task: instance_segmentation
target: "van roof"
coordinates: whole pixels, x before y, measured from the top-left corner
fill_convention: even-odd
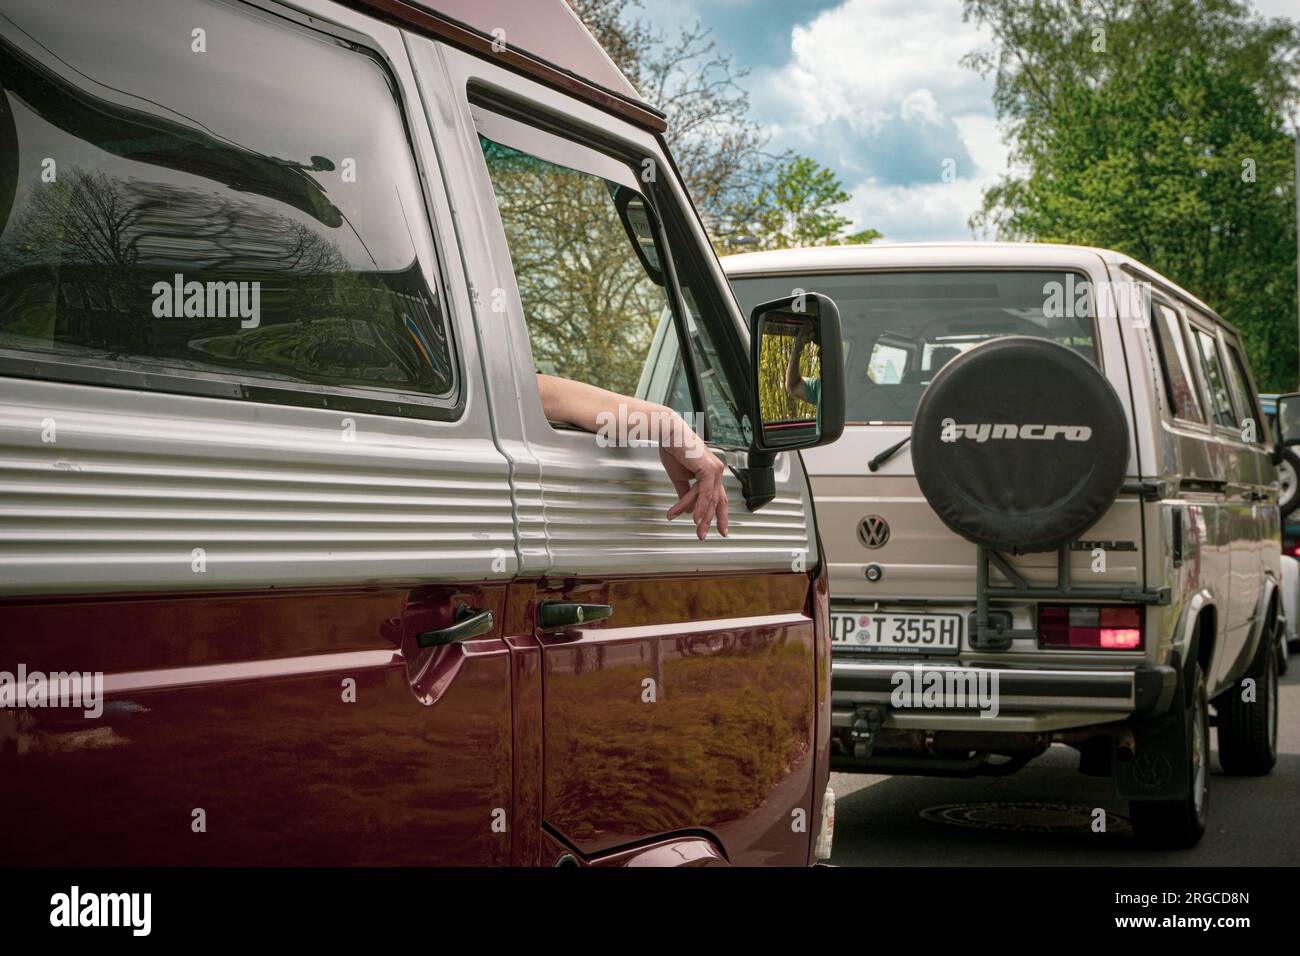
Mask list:
[[[847,272],[871,269],[933,268],[947,266],[1004,268],[1017,265],[1036,266],[1059,265],[1064,254],[1095,255],[1110,265],[1129,271],[1193,305],[1228,328],[1236,330],[1207,304],[1171,280],[1126,254],[1097,247],[1051,243],[959,241],[945,242],[903,242],[877,241],[870,244],[814,247],[735,254],[719,259],[728,278],[810,272]]]
[[[643,99],[564,0],[342,0],[345,4],[437,38],[551,85],[657,133],[667,129],[664,114]]]

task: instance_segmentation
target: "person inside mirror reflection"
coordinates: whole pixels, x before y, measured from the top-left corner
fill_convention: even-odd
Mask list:
[[[785,387],[788,394],[797,399],[813,405],[816,410],[816,421],[819,432],[821,427],[821,377],[803,377],[800,368],[802,355],[805,347],[814,337],[814,329],[811,323],[807,323],[801,329],[797,336],[786,371]]]

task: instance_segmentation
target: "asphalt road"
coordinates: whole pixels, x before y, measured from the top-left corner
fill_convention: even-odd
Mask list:
[[[844,866],[918,865],[1067,865],[1071,866],[1146,865],[1200,866],[1300,864],[1300,653],[1292,653],[1289,673],[1281,679],[1278,762],[1270,776],[1252,778],[1224,776],[1215,760],[1211,768],[1209,829],[1197,848],[1174,852],[1145,851],[1136,845],[1125,820],[1126,804],[1115,799],[1110,779],[1079,775],[1076,751],[1058,745],[1016,773],[1004,778],[951,779],[833,773],[831,780],[837,797],[833,864]],[[944,806],[993,802],[1050,805],[1041,809],[950,811],[943,815],[997,823],[1007,829],[964,826],[923,817],[921,812]],[[1094,833],[1089,825],[1098,806],[1106,811],[1106,833]],[[1052,829],[1022,829],[1027,824]]]

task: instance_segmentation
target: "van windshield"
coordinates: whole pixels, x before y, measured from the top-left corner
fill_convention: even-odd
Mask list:
[[[1085,276],[1057,271],[915,271],[845,274],[789,274],[731,279],[738,301],[746,316],[760,303],[806,291],[824,292],[838,304],[843,325],[846,384],[846,423],[854,424],[911,422],[922,392],[941,367],[962,352],[982,342],[1007,335],[1026,335],[1050,339],[1072,348],[1096,363],[1090,305]]]

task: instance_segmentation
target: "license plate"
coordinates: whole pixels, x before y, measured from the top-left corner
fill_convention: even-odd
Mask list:
[[[832,640],[835,646],[862,650],[938,654],[957,654],[961,644],[962,616],[957,614],[903,613],[864,611],[851,613],[846,611],[831,613]]]

